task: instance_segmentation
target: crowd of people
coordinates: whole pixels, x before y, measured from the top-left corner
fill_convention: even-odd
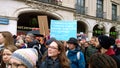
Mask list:
[[[37,36],[31,33],[24,35],[13,36],[10,32],[6,31],[1,31],[0,34],[0,68],[120,68],[120,39],[116,39],[116,41],[114,38],[106,36],[107,35],[101,35],[97,37],[93,37],[89,40],[86,40],[86,38],[81,39],[79,38],[70,37],[69,40],[65,41],[61,41],[54,38],[47,39],[43,36]]]

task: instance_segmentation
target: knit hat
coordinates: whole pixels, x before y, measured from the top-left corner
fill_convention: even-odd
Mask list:
[[[75,44],[73,45],[78,45],[78,42],[76,38],[72,37],[66,42],[68,43]]]
[[[38,59],[38,55],[37,50],[36,50],[32,48],[27,48],[25,49],[19,49],[14,52],[11,57],[12,58],[13,58],[21,62],[26,66],[28,67],[26,68],[34,68],[35,65],[36,67],[36,63]]]
[[[115,39],[111,37],[109,37],[105,35],[102,35],[98,36],[98,38],[99,44],[102,45],[100,46],[106,49],[109,49],[111,45],[114,45],[115,43]]]

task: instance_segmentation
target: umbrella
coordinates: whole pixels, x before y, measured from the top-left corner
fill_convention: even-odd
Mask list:
[[[42,33],[41,35],[39,30],[33,30],[28,32],[29,33],[31,33],[35,35],[36,36],[43,36]]]

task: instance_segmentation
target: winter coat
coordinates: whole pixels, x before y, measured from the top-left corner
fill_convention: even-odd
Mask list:
[[[0,45],[0,68],[6,68],[6,64],[3,62],[2,57],[2,50],[4,49],[4,45]]]
[[[39,47],[39,42],[36,40],[31,41],[33,42],[27,42],[27,48],[33,48],[34,45],[38,45]]]
[[[41,44],[41,46],[40,50],[43,55],[47,50],[46,46],[43,44]]]
[[[120,55],[120,48],[116,48],[115,51],[115,53],[116,55]]]
[[[68,50],[68,52],[67,56],[70,61],[70,67],[73,68],[85,68],[85,61],[83,53],[79,50],[75,49],[76,50]],[[77,53],[80,52],[79,57],[78,59]]]
[[[115,51],[111,48],[109,48],[105,54],[111,56],[115,55]]]
[[[86,50],[85,57],[88,64],[89,62],[89,60],[92,55],[98,52],[98,48],[97,50],[96,47],[92,45],[88,46],[88,48]]]
[[[60,63],[59,59],[54,60],[49,57],[48,57],[42,62],[41,63],[39,66],[39,68],[62,68],[60,64]]]
[[[110,56],[116,61],[117,65],[117,68],[120,68],[120,55],[112,55],[114,56]]]
[[[2,50],[4,49],[4,45],[0,45],[0,65],[2,61]]]
[[[120,55],[115,55],[115,53],[113,49],[111,48],[109,48],[105,54],[109,55],[110,56],[115,60],[117,64],[117,68],[120,68]]]
[[[120,55],[120,48],[117,47],[117,45],[114,45],[113,51],[114,50],[116,55]]]
[[[0,63],[0,68],[6,68],[6,65],[3,61],[2,59]]]

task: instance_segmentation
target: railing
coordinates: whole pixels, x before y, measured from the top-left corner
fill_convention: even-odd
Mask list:
[[[76,6],[76,13],[85,15],[86,13],[87,15],[87,9],[89,8],[82,6]]]
[[[36,1],[47,3],[51,4],[60,5],[62,4],[62,0],[33,0]]]
[[[112,15],[112,19],[113,21],[117,21],[117,15],[113,14]]]
[[[96,10],[96,17],[100,18],[104,18],[104,12],[99,10]]]
[[[118,16],[117,17],[117,21],[120,21],[120,15]]]
[[[107,19],[107,15],[106,12],[103,12],[103,18],[106,19]]]

